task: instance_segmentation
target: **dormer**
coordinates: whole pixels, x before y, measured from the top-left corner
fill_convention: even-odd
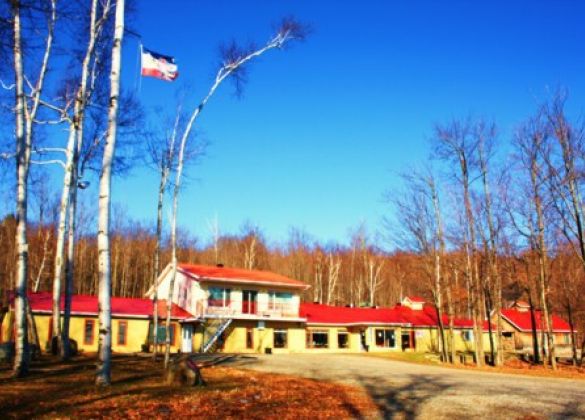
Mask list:
[[[413,310],[422,310],[425,303],[425,299],[415,296],[407,296],[402,299],[401,304],[401,305],[409,308]]]
[[[519,300],[516,300],[511,307],[517,310],[519,312],[527,312],[530,310],[530,306],[527,302]]]

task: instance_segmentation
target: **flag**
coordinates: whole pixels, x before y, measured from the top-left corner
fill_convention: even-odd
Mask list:
[[[178,69],[173,57],[162,55],[142,47],[141,52],[141,76],[149,76],[168,81],[174,81],[178,76]]]

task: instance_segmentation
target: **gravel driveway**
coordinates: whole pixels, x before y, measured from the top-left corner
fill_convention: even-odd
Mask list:
[[[241,367],[262,371],[289,374],[317,379],[339,381],[362,386],[380,407],[380,416],[386,418],[524,418],[585,418],[585,381],[534,377],[463,370],[415,364],[359,355],[293,354],[289,355],[264,355],[240,361]]]

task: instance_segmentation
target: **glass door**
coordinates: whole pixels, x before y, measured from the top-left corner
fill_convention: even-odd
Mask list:
[[[243,290],[242,309],[242,313],[247,314],[256,314],[257,304],[256,306],[257,295],[257,291],[247,290]]]

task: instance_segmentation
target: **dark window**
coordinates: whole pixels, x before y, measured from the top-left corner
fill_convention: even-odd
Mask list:
[[[87,319],[86,321],[85,319],[84,330],[84,344],[88,345],[92,345],[94,341],[94,328],[95,322],[96,321]]]
[[[118,321],[118,330],[117,341],[118,345],[126,345],[127,343],[127,322],[125,321]]]
[[[473,331],[471,330],[464,330],[463,332],[462,330],[462,335],[463,341],[467,342],[471,342],[473,339]]]
[[[286,329],[282,329],[280,330],[275,330],[274,333],[274,348],[286,348],[287,346],[287,337],[288,333]]]
[[[307,330],[307,348],[328,348],[328,332],[324,330]]]
[[[338,348],[345,349],[345,348],[349,348],[349,334],[345,331],[339,331],[338,334]]]
[[[162,344],[166,343],[166,323],[159,321],[157,331],[157,344]],[[175,345],[175,324],[170,324],[170,337],[171,345]],[[150,343],[154,343],[153,330],[153,324],[151,323],[149,327],[149,339]]]
[[[375,343],[377,347],[391,348],[395,347],[395,334],[394,330],[390,329],[375,329]]]
[[[253,349],[254,347],[254,341],[253,332],[253,328],[246,328],[246,348],[249,349]]]

